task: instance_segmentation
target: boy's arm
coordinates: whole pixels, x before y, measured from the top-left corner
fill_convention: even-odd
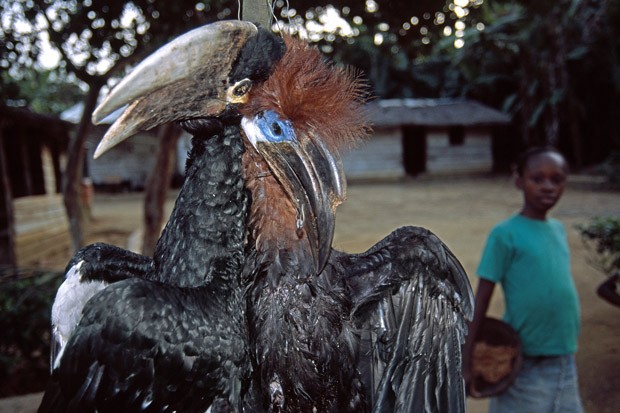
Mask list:
[[[468,334],[463,349],[463,377],[467,387],[471,379],[471,358],[473,351],[473,345],[481,323],[486,314],[491,297],[495,286],[494,282],[481,278],[480,277],[477,289],[475,299],[474,315],[473,319],[468,326]]]

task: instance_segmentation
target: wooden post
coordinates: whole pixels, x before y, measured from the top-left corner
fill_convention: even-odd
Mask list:
[[[2,125],[0,125],[0,183],[2,187],[0,195],[0,266],[16,267],[17,262],[15,252],[15,230],[12,195],[11,184],[8,175],[5,152],[4,150],[3,133]]]
[[[68,149],[66,166],[62,181],[64,203],[68,218],[73,252],[77,252],[80,248],[84,246],[84,239],[83,226],[84,222],[83,211],[79,196],[80,186],[83,175],[83,159],[85,155],[85,143],[87,139],[88,130],[91,124],[90,115],[95,109],[99,92],[103,84],[96,84],[91,84],[84,103],[84,107],[80,122],[75,132],[75,135],[71,137]]]
[[[426,171],[427,151],[426,132],[426,127],[417,125],[404,125],[401,127],[403,154],[403,163],[406,174],[411,176],[415,176]]]
[[[241,15],[243,20],[250,21],[260,25],[267,29],[270,29],[272,18],[272,0],[244,0],[242,4],[242,11]]]
[[[168,123],[159,127],[158,132],[159,144],[156,161],[146,183],[144,205],[144,231],[142,247],[142,254],[149,256],[153,256],[157,242],[161,234],[162,226],[164,222],[164,209],[166,197],[170,185],[173,172],[176,165],[176,145],[182,131],[172,123]]]
[[[34,195],[34,187],[32,173],[31,164],[30,159],[29,146],[25,137],[21,137],[19,144],[20,149],[21,163],[22,167],[25,190],[25,195],[28,196]],[[20,131],[21,135],[25,133],[24,131]]]

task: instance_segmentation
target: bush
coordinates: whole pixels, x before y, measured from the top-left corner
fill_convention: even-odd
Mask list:
[[[50,325],[50,318],[51,306],[57,289],[63,279],[62,273],[45,272],[20,271],[8,277],[3,275],[0,279],[0,345],[0,397],[26,393],[43,390],[49,376]]]
[[[595,267],[608,275],[620,270],[620,217],[598,217],[591,220],[588,225],[581,225],[577,226],[585,245],[591,252],[593,256],[592,262]]]

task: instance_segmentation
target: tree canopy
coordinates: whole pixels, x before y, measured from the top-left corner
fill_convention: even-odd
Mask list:
[[[620,90],[619,31],[620,25],[617,2],[565,0],[555,2],[495,1],[484,7],[485,31],[467,33],[465,46],[454,53],[450,66],[461,75],[459,90],[461,94],[487,103],[512,114],[517,133],[513,138],[525,145],[552,144],[567,154],[576,169],[602,160],[611,150],[620,148],[620,136],[614,120],[618,117]]]
[[[79,194],[79,185],[83,176],[84,148],[91,114],[95,107],[100,90],[113,75],[121,75],[128,66],[142,58],[171,37],[193,27],[213,21],[232,17],[232,6],[237,7],[237,2],[224,0],[207,2],[138,0],[114,2],[99,0],[5,0],[1,5],[0,14],[2,29],[0,56],[0,66],[7,70],[10,76],[19,78],[24,70],[35,70],[47,42],[61,56],[57,71],[71,74],[88,86],[82,118],[70,143],[63,181],[63,190],[65,205],[68,213],[74,251],[83,245],[83,220]]]
[[[36,66],[43,52],[50,54],[47,42],[60,57],[59,68],[74,75],[89,86],[107,81],[109,77],[121,74],[126,68],[172,37],[193,27],[217,20],[238,17],[238,1],[209,1],[183,0],[172,2],[141,0],[114,2],[99,0],[6,0],[1,7],[3,32],[0,65],[15,74]],[[402,71],[412,61],[431,52],[434,44],[452,33],[461,37],[466,23],[483,4],[482,0],[441,0],[405,1],[366,0],[362,2],[340,1],[318,1],[312,2],[276,0],[274,14],[278,21],[273,27],[289,26],[293,32],[302,32],[319,45],[324,52],[345,63],[355,65],[367,73],[379,96],[400,88],[381,83],[393,77],[380,73]],[[395,83],[410,80],[397,73]]]
[[[306,36],[335,61],[357,67],[364,72],[376,97],[470,97],[510,113],[513,117],[513,127],[506,139],[522,146],[547,143],[559,146],[578,168],[599,161],[612,150],[620,147],[620,130],[615,121],[620,113],[620,6],[616,0],[561,0],[553,2],[539,2],[524,0],[317,0],[310,2],[298,0],[275,0],[273,31],[288,30]],[[86,90],[84,115],[71,146],[65,175],[65,200],[70,216],[75,215],[86,133],[100,89],[169,39],[194,27],[217,20],[238,18],[240,2],[231,0],[126,0],[114,2],[103,0],[4,0],[0,5],[0,98],[4,103],[27,104],[38,110],[58,111],[81,90]],[[56,54],[59,64],[46,67],[41,57]],[[50,96],[62,96],[61,101],[47,106],[39,104]],[[80,224],[72,221],[74,238],[79,238]],[[80,84],[81,89],[71,86],[60,86],[63,82]],[[32,87],[38,82],[48,83],[45,88]]]

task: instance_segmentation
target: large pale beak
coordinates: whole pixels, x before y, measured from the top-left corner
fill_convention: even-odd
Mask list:
[[[328,148],[319,137],[299,136],[300,139],[276,141],[261,140],[258,136],[261,132],[252,122],[244,118],[242,122],[242,128],[258,152],[262,155],[297,208],[298,229],[303,229],[307,236],[312,252],[316,274],[320,273],[326,265],[331,249],[335,228],[335,208],[346,199],[346,182],[342,162],[339,154],[336,150]]]
[[[245,103],[253,81],[264,80],[255,78],[268,75],[269,69],[264,67],[252,67],[252,74],[240,64],[240,55],[253,53],[243,50],[248,40],[257,37],[258,29],[254,24],[244,21],[221,21],[192,30],[165,45],[143,61],[127,76],[117,84],[107,97],[93,113],[92,120],[96,124],[116,109],[128,104],[123,114],[112,125],[95,151],[95,159],[107,150],[140,130],[146,130],[168,122],[220,115],[230,104]],[[283,51],[284,46],[280,46],[282,51],[274,53],[279,60]],[[265,61],[256,63],[267,65],[274,63]]]

